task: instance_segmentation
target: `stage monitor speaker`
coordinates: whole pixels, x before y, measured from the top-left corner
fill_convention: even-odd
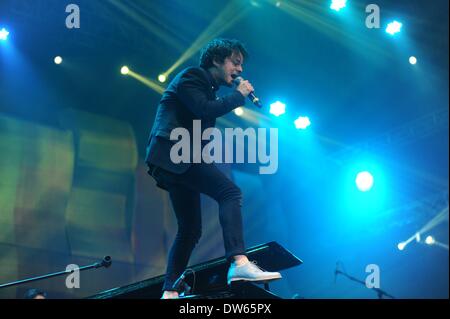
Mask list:
[[[261,299],[278,297],[269,291],[268,284],[264,289],[253,283],[233,283],[231,287],[227,285],[227,281],[226,277],[229,264],[225,257],[222,257],[188,267],[195,272],[195,283],[192,271],[186,275],[185,282],[192,288],[191,295],[185,298],[256,298]],[[302,261],[276,242],[271,242],[248,248],[246,252],[250,261],[256,261],[258,266],[268,271],[281,271],[302,264]],[[160,275],[143,281],[105,291],[87,298],[90,299],[160,299],[162,292],[162,288],[164,280],[164,275]]]

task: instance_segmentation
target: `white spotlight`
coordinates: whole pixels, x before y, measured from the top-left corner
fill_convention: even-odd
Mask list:
[[[305,116],[306,117],[300,116],[294,122],[296,128],[299,129],[306,129],[311,123],[309,118]]]
[[[431,236],[427,236],[425,240],[425,242],[426,244],[431,245],[435,243],[435,239]]]
[[[54,63],[58,65],[62,63],[63,60],[61,56],[56,56],[54,59]]]
[[[127,66],[123,66],[121,69],[121,74],[126,75],[129,73],[129,68]]]
[[[413,56],[412,55],[409,59],[409,63],[413,65],[415,65],[417,62],[417,58]]]
[[[332,2],[330,6],[330,8],[336,11],[339,11],[346,6],[346,4],[347,0],[332,0]]]
[[[286,105],[278,100],[270,105],[270,108],[269,113],[270,113],[278,117],[279,116],[285,113],[285,111]]]
[[[167,78],[165,74],[160,74],[158,77],[159,82],[164,83],[167,79]]]
[[[402,249],[403,251],[406,245],[406,244],[402,242],[397,245],[398,249],[402,251]]]
[[[402,23],[401,23],[397,21],[392,21],[394,22],[389,23],[385,31],[391,35],[394,35],[400,32],[402,27]]]
[[[374,179],[371,173],[367,171],[363,171],[358,173],[356,178],[355,181],[357,186],[360,191],[364,192],[368,191],[372,188]]]
[[[235,109],[234,112],[237,116],[239,116],[243,115],[244,111],[242,107],[239,107]]]
[[[5,28],[2,28],[0,31],[0,40],[5,41],[7,40],[9,33]]]

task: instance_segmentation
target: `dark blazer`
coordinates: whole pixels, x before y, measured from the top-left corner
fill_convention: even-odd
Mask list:
[[[190,67],[180,72],[171,82],[163,94],[158,107],[154,122],[147,145],[146,156],[146,162],[174,173],[180,174],[184,172],[190,167],[191,163],[182,163],[176,164],[171,161],[170,156],[170,149],[178,141],[170,141],[170,132],[177,127],[182,127],[187,129],[192,137],[193,120],[201,120],[202,131],[209,127],[215,127],[216,118],[229,112],[235,108],[245,104],[245,97],[237,90],[221,98],[216,98],[216,92],[219,87],[210,73],[210,72],[200,67]]]

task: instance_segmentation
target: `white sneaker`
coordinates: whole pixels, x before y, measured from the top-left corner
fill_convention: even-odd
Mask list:
[[[230,267],[228,271],[227,280],[229,286],[233,281],[238,281],[240,280],[245,281],[262,282],[266,282],[283,278],[279,272],[268,272],[264,270],[256,265],[256,261],[248,262],[242,265],[238,266],[233,262]]]
[[[162,297],[159,299],[179,299],[179,293],[175,291],[164,291]]]

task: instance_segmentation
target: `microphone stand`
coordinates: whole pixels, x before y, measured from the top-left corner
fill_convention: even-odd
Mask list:
[[[366,286],[366,283],[363,281],[349,275],[339,270],[336,270],[335,273],[336,277],[339,274],[341,274],[351,280]],[[379,299],[383,299],[383,296],[390,297],[388,298],[395,299],[395,297],[382,290],[378,288],[369,288],[373,290],[377,293]]]
[[[94,268],[98,268],[103,267],[107,268],[111,265],[112,261],[110,256],[105,256],[101,262],[99,262],[89,265],[81,267],[77,269],[67,270],[49,274],[32,278],[21,280],[0,285],[0,288],[4,288],[13,286],[25,283],[41,280],[49,278],[63,275],[72,273],[76,270],[82,271]]]
[[[185,270],[175,282],[172,287],[173,290],[175,291],[179,291],[179,290],[182,286],[184,296],[188,296],[186,295],[191,291],[191,287],[187,284],[185,280],[187,273],[190,270]]]

